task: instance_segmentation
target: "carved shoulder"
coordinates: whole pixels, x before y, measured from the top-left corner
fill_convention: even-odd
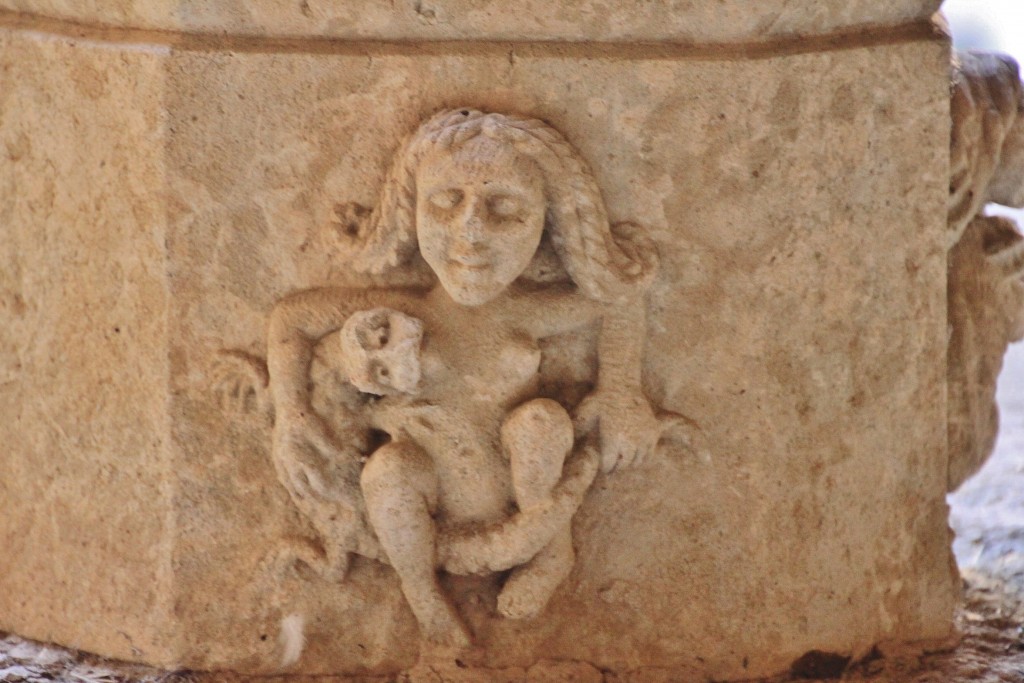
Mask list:
[[[607,305],[582,295],[575,286],[559,284],[535,289],[510,291],[508,302],[508,310],[516,325],[538,339],[564,333],[600,321],[607,309]]]
[[[352,288],[326,287],[301,291],[288,296],[278,302],[270,316],[268,341],[270,345],[292,338],[297,334],[311,341],[318,339],[340,327],[350,315],[359,310],[378,307],[391,307],[405,312],[411,309],[418,309],[422,304],[423,293],[413,290],[356,289]]]

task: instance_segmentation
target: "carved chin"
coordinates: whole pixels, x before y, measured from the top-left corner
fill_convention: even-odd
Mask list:
[[[479,306],[489,302],[502,293],[507,285],[498,281],[476,282],[467,282],[461,279],[440,278],[442,285],[453,301],[463,306]]]

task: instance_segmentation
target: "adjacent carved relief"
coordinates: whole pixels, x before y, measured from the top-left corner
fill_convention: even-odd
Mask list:
[[[1024,207],[1024,92],[1017,64],[1009,56],[961,52],[954,63],[951,110],[952,118],[950,195],[948,225],[950,243],[947,298],[950,332],[947,372],[949,399],[948,439],[950,452],[949,489],[954,489],[980,468],[993,449],[998,427],[998,409],[995,402],[996,382],[1008,344],[1024,337],[1024,238],[1010,219],[982,215],[986,204],[992,202],[1018,208]]]
[[[270,316],[266,365],[241,352],[228,351],[224,361],[238,370],[225,376],[221,393],[236,405],[273,408],[273,460],[280,480],[321,538],[286,549],[284,558],[298,557],[330,580],[343,580],[353,554],[392,565],[425,637],[461,647],[472,638],[436,573],[483,574],[509,570],[495,610],[508,619],[538,615],[575,563],[571,522],[596,474],[641,464],[670,431],[686,440],[696,435],[692,424],[678,415],[657,415],[642,392],[641,371],[646,316],[644,294],[657,269],[654,247],[635,224],[611,224],[594,178],[580,156],[557,131],[537,119],[453,109],[430,118],[401,145],[373,211],[350,204],[339,205],[336,234],[351,268],[381,276],[420,271],[433,284],[420,288],[359,289],[319,288],[299,292],[279,302]],[[542,377],[545,355],[557,348],[560,335],[588,328],[597,330],[596,367],[584,402]]]

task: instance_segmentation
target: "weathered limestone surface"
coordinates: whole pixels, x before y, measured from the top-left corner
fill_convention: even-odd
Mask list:
[[[68,43],[0,34],[0,315],[0,408],[4,475],[0,484],[3,556],[0,560],[0,628],[15,628],[43,640],[55,640],[124,656],[169,661],[174,651],[167,636],[172,604],[171,533],[174,517],[169,400],[168,328],[169,298],[166,240],[164,54],[140,49],[73,49]]]
[[[324,229],[337,203],[377,204],[387,168],[403,138],[436,111],[463,106],[542,119],[563,135],[591,168],[611,219],[642,225],[658,247],[662,264],[648,296],[643,388],[650,403],[700,424],[703,448],[664,444],[647,464],[599,475],[573,522],[576,564],[539,618],[516,622],[495,613],[501,576],[442,578],[477,645],[459,658],[472,667],[526,666],[540,659],[579,660],[613,671],[656,670],[722,679],[777,673],[810,649],[862,656],[877,642],[936,640],[949,636],[955,593],[946,522],[945,350],[948,48],[940,38],[749,59],[676,58],[659,51],[612,54],[590,44],[412,50],[354,43],[334,51],[175,49],[5,30],[0,37],[1,155],[0,403],[3,471],[0,573],[0,630],[158,665],[271,672],[285,659],[279,633],[300,623],[306,639],[295,672],[388,672],[413,667],[423,643],[393,568],[358,556],[343,581],[331,583],[304,569],[280,573],[270,560],[289,538],[313,533],[274,473],[269,422],[263,414],[225,412],[215,389],[223,349],[266,354],[267,319],[283,297],[326,283],[366,284],[344,265]],[[723,3],[682,3],[564,31],[572,15],[549,17],[540,7],[501,11],[511,38],[741,40],[923,18],[936,2],[846,3],[838,14]],[[87,16],[65,3],[6,3],[11,9],[152,28],[220,30],[381,37],[473,37],[489,20],[485,5],[438,4],[437,22],[363,12],[357,22],[306,2],[311,19],[266,12],[182,13],[180,2],[121,5]]]
[[[591,0],[561,0],[555,4],[541,0],[522,0],[513,7],[498,0],[369,0],[280,2],[276,0],[178,0],[96,0],[86,3],[75,0],[0,0],[0,9],[83,23],[142,29],[256,36],[325,37],[353,39],[411,40],[555,40],[667,41],[699,44],[767,40],[785,37],[809,37],[819,34],[927,20],[939,7],[941,0],[901,0],[892,2],[853,0],[826,3],[814,0],[758,0],[755,7],[747,0],[675,0],[654,2],[620,3]]]

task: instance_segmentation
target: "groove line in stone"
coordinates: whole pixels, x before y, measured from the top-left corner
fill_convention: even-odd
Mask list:
[[[517,57],[673,60],[750,60],[885,46],[939,39],[943,37],[931,22],[916,22],[894,26],[862,27],[813,36],[794,36],[758,42],[692,44],[661,41],[573,41],[517,39],[445,40],[410,38],[395,40],[319,37],[239,35],[118,27],[100,24],[88,24],[23,13],[0,10],[0,30],[19,33],[35,33],[68,40],[139,47],[149,46],[185,52],[225,52],[261,54],[440,56],[486,56],[505,55],[514,47]]]

